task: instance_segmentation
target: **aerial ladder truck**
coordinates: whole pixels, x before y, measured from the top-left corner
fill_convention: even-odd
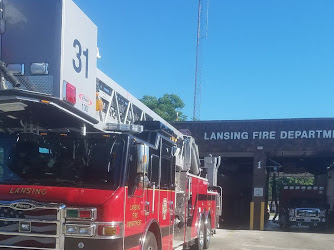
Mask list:
[[[200,176],[201,170],[197,145],[192,137],[184,135],[156,114],[107,76],[96,67],[97,41],[97,26],[70,0],[1,0],[0,6],[1,59],[0,66],[1,79],[0,88],[0,249],[55,249],[59,250],[90,249],[142,249],[146,250],[187,249],[208,249],[212,234],[217,227],[221,210],[221,193],[216,191],[215,184]],[[207,173],[216,173],[219,163],[217,158],[211,157],[206,159]]]

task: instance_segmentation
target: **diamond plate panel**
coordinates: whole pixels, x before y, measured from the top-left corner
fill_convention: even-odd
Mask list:
[[[20,81],[21,85],[19,89],[27,90],[40,93],[48,94],[54,96],[55,96],[53,85],[54,85],[53,80],[53,76],[16,76],[16,78]],[[7,82],[7,84],[6,84],[8,88],[12,88],[11,84]]]

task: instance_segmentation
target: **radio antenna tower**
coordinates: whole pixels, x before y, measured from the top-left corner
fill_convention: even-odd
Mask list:
[[[197,34],[196,53],[195,76],[194,101],[193,112],[193,120],[200,120],[201,93],[201,86],[202,64],[202,40],[207,39],[208,21],[209,0],[199,0],[198,5],[198,13]]]

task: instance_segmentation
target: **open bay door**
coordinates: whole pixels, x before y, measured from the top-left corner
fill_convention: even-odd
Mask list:
[[[37,124],[42,127],[77,127],[84,124],[92,125],[97,123],[96,116],[96,85],[97,43],[97,27],[80,9],[72,0],[1,0],[1,6],[3,13],[0,27],[1,33],[1,59],[5,64],[9,72],[13,74],[21,86],[15,88],[7,81],[1,82],[0,101],[0,119],[13,126],[20,126],[19,122]]]

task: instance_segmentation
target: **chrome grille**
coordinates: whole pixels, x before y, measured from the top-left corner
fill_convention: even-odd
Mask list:
[[[37,208],[32,210],[23,211],[25,210],[19,210],[9,207],[1,207],[0,205],[0,217],[11,218],[29,219],[34,220],[34,219],[41,220],[51,220],[56,221],[57,219],[57,210],[55,209],[47,209],[43,208],[41,209]]]
[[[312,210],[300,209],[302,210],[297,210],[297,215],[300,216],[315,217],[317,217],[319,214],[317,210]]]
[[[34,234],[52,235],[56,235],[57,233],[57,225],[56,223],[36,222],[31,222],[31,233]],[[14,221],[6,220],[4,221],[0,221],[0,228],[1,232],[12,233],[20,233],[19,228],[20,221]]]
[[[17,249],[56,249],[57,245],[56,238],[48,238],[42,237],[44,238],[38,237],[25,236],[7,235],[1,235],[0,233],[0,242],[4,245],[0,245],[0,247],[4,246]]]
[[[19,249],[62,249],[64,238],[62,232],[62,228],[64,215],[65,205],[59,204],[48,204],[40,203],[29,200],[18,200],[16,201],[0,201],[0,250],[4,247]],[[28,225],[29,229],[28,231],[22,230],[21,225]]]

